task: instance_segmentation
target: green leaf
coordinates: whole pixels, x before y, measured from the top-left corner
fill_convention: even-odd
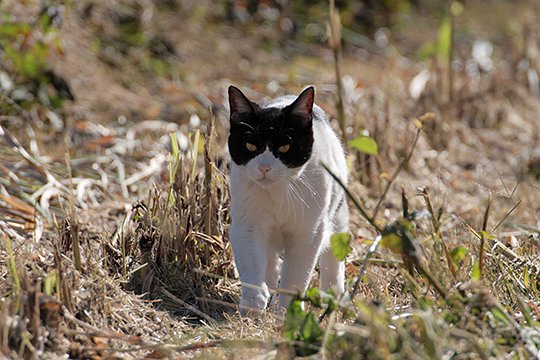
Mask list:
[[[351,235],[348,233],[336,233],[331,236],[331,247],[334,254],[339,261],[343,261],[346,257],[352,250],[352,248],[350,245]]]
[[[442,58],[446,59],[449,57],[452,44],[452,26],[450,16],[446,15],[443,19],[440,25],[438,33],[437,50],[438,55]]]
[[[458,1],[452,1],[451,5],[450,6],[450,10],[454,16],[458,16],[459,15],[464,11],[464,7],[462,3]]]
[[[38,67],[35,56],[30,53],[26,53],[22,58],[21,69],[20,69],[23,75],[30,78],[34,77],[37,73],[38,71]]]
[[[475,259],[472,270],[471,277],[472,280],[477,281],[481,279],[481,273],[480,269],[479,262]]]
[[[469,252],[468,249],[462,246],[459,246],[451,250],[451,256],[452,260],[456,265],[461,261],[465,260]]]
[[[46,59],[49,53],[49,46],[42,41],[39,41],[34,44],[30,50],[31,55],[32,54],[37,65],[44,67],[47,65],[47,59]]]
[[[330,297],[325,298],[325,303],[327,304],[327,308],[326,312],[329,313],[331,313],[337,310],[338,307],[337,306],[336,300],[334,296]]]
[[[495,319],[496,319],[503,324],[508,324],[508,320],[506,316],[499,308],[495,307],[494,306],[491,310],[491,312],[493,315]]]
[[[494,235],[487,232],[483,230],[480,233],[485,239],[494,240],[497,238]]]
[[[396,252],[401,252],[403,248],[403,242],[401,236],[394,232],[389,232],[391,233],[384,234],[381,240],[381,245],[386,248]]]
[[[305,293],[305,299],[314,306],[319,307],[321,307],[322,303],[321,302],[321,298],[319,290],[317,287],[315,287],[308,289]]]
[[[43,287],[43,291],[46,295],[51,296],[55,287],[57,274],[55,269],[53,269],[46,277],[44,280]]]
[[[378,155],[378,146],[374,139],[364,135],[361,135],[350,141],[348,142],[349,146],[354,148],[361,152],[371,155]]]
[[[320,326],[319,322],[315,316],[312,312],[308,312],[302,325],[300,333],[300,340],[301,340],[310,344],[317,342],[321,340],[324,333]]]
[[[301,301],[296,299],[291,302],[288,308],[285,316],[285,320],[283,326],[283,336],[287,339],[293,341],[298,340],[299,331],[304,321],[305,315],[302,309],[301,305]]]
[[[0,35],[7,37],[13,38],[19,36],[17,35],[28,33],[30,30],[30,26],[27,24],[20,23],[14,22],[5,22],[0,25]]]
[[[529,273],[529,267],[527,266],[525,266],[523,270],[523,282],[526,288],[529,289],[530,287],[530,282],[531,284]]]
[[[39,21],[39,23],[41,27],[42,30],[46,33],[51,25],[52,24],[52,20],[50,16],[49,16],[47,12],[45,12],[40,16]]]
[[[437,45],[435,41],[430,41],[432,42],[428,42],[421,46],[421,47],[417,53],[417,57],[421,60],[426,60],[433,57],[437,52]]]

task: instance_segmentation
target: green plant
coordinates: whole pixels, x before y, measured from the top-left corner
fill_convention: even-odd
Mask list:
[[[0,58],[2,65],[14,78],[15,86],[24,88],[28,95],[18,97],[14,94],[14,100],[20,103],[25,107],[30,107],[37,98],[42,104],[52,108],[60,108],[64,100],[72,98],[71,90],[63,78],[53,73],[49,64],[51,56],[64,57],[64,51],[59,34],[58,23],[48,11],[42,11],[38,18],[25,21],[13,20],[5,14],[0,22]]]
[[[381,235],[374,240],[366,258],[373,254],[380,243],[381,250],[378,255],[399,256],[398,271],[402,279],[402,287],[397,296],[404,298],[411,294],[411,302],[403,308],[392,306],[393,299],[386,294],[379,294],[372,303],[368,299],[355,297],[356,282],[348,294],[338,299],[328,294],[322,294],[315,288],[310,289],[303,295],[297,295],[288,309],[283,328],[283,335],[296,355],[307,356],[320,352],[329,358],[348,358],[353,357],[382,359],[391,357],[408,358],[439,358],[442,353],[471,351],[484,358],[489,354],[504,354],[517,346],[527,353],[526,358],[533,355],[540,345],[540,333],[535,328],[538,324],[529,303],[523,300],[537,297],[535,270],[538,266],[514,253],[490,235],[490,240],[496,244],[485,267],[493,269],[489,272],[490,280],[505,273],[505,285],[513,300],[502,292],[491,293],[488,283],[482,281],[488,274],[481,275],[479,263],[465,246],[457,246],[450,252],[451,258],[467,265],[453,269],[441,250],[440,226],[448,220],[442,210],[434,211],[427,192],[423,193],[425,208],[414,209],[403,191],[402,196],[402,216],[375,230]],[[348,252],[349,241],[345,235],[337,234],[332,237],[332,250],[339,256]],[[374,286],[368,273],[363,266],[356,277],[364,283]],[[512,316],[508,305],[524,314],[521,322]],[[484,335],[473,335],[469,329],[472,324],[481,327]],[[469,229],[480,242],[482,235],[471,227]],[[518,279],[519,289],[507,279]],[[490,342],[490,338],[496,339],[496,344]],[[494,275],[496,263],[500,264]],[[438,221],[435,227],[433,217]]]
[[[370,137],[366,135],[361,135],[348,142],[349,146],[365,154],[370,155],[379,155],[378,145],[376,141]]]
[[[15,258],[13,253],[11,241],[8,236],[2,236],[7,252],[8,256],[8,260],[9,268],[11,275],[13,283],[13,288],[14,294],[19,294],[21,286],[20,285],[20,278],[17,270],[17,266]]]
[[[435,95],[441,114],[444,125],[432,121],[429,127],[433,135],[433,144],[439,144],[446,148],[448,144],[450,136],[443,134],[446,125],[447,132],[454,132],[455,125],[453,119],[455,111],[455,75],[453,63],[455,54],[455,18],[463,12],[464,8],[462,3],[458,1],[451,1],[447,4],[437,32],[437,39],[423,45],[418,54],[419,58],[423,60],[430,59],[434,65],[435,70],[438,76],[436,78],[437,82]]]
[[[284,338],[288,340],[294,349],[296,354],[302,356],[307,356],[318,352],[322,345],[323,338],[325,333],[321,326],[321,320],[325,317],[331,314],[336,310],[337,304],[335,297],[331,294],[321,294],[317,288],[311,288],[306,291],[304,295],[296,295],[289,306],[286,313],[282,331]],[[304,312],[302,303],[304,303],[310,308]],[[318,319],[316,312],[322,313]]]
[[[346,256],[352,251],[352,246],[351,248],[350,243],[352,236],[348,233],[336,233],[331,236],[331,247],[334,254],[337,259],[341,261],[345,260]]]

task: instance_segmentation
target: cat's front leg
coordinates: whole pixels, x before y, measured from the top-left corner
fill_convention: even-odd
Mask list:
[[[248,227],[235,224],[231,224],[230,237],[233,249],[235,261],[242,285],[242,292],[240,306],[240,314],[243,316],[255,315],[265,309],[270,295],[265,279],[267,263],[267,247],[266,240],[257,235],[257,232]]]
[[[319,261],[320,269],[320,289],[326,292],[332,289],[336,295],[340,295],[344,292],[345,274],[345,262],[337,259],[330,247],[321,252]]]
[[[283,290],[305,292],[309,283],[318,257],[320,246],[320,241],[311,241],[311,234],[296,237],[294,242],[287,244],[284,255],[280,286]],[[291,295],[282,292],[279,296],[279,306],[282,310],[288,307],[292,299]]]

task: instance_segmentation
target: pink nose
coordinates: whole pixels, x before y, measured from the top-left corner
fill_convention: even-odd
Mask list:
[[[259,165],[258,169],[264,174],[268,173],[271,169],[271,166],[267,165]]]

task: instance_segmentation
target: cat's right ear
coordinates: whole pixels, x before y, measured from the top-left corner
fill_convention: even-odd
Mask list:
[[[254,104],[236,87],[231,85],[228,89],[229,102],[230,108],[230,113],[231,121],[238,117],[238,115],[243,116],[249,115],[254,113]]]

